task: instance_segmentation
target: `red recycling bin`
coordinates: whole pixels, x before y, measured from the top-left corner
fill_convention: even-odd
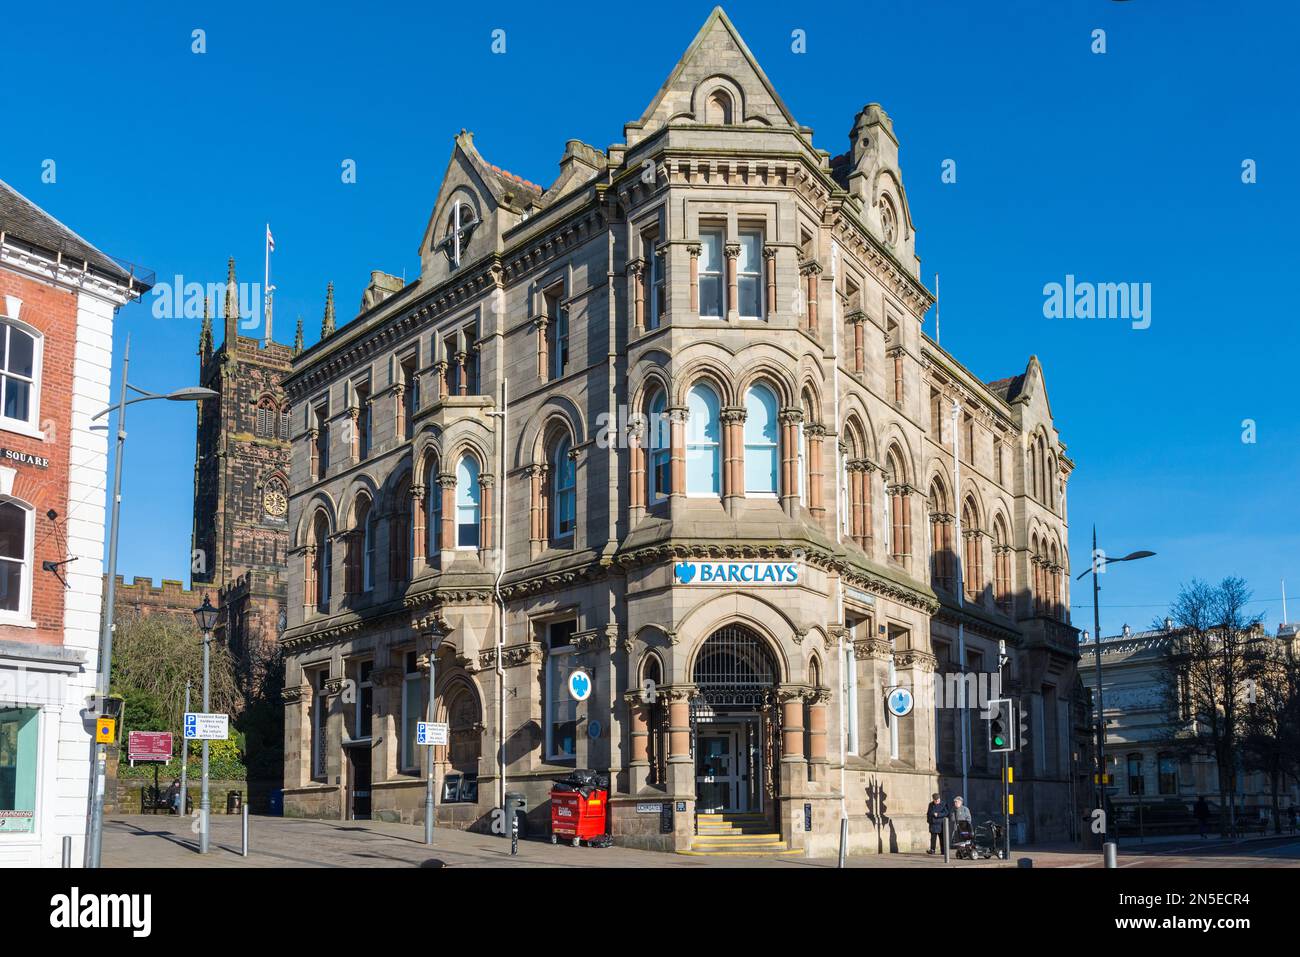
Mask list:
[[[562,837],[568,839],[575,848],[584,840],[590,840],[606,832],[607,822],[608,791],[596,789],[584,796],[581,792],[552,790],[550,794],[551,808],[551,841],[554,845]]]

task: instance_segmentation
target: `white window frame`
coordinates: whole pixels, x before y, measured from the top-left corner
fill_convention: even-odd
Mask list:
[[[739,310],[744,298],[740,293],[742,282],[751,281],[757,286],[757,314],[751,315],[740,313],[738,317],[742,320],[761,321],[765,319],[763,268],[763,254],[764,242],[762,229],[748,228],[739,230],[739,240],[742,254],[746,238],[752,238],[756,242],[753,269],[741,269],[742,256],[737,256],[737,309]]]
[[[744,448],[745,464],[743,471],[745,496],[757,498],[776,498],[780,492],[781,445],[780,404],[775,392],[769,387],[759,384],[747,389],[745,395],[746,420],[742,427],[742,439]],[[751,423],[758,421],[750,412],[751,395],[756,406],[766,405],[758,396],[764,392],[770,400],[771,426],[775,434],[770,442],[766,440],[758,441],[751,437]],[[771,456],[773,467],[771,471],[771,488],[750,488],[750,463],[756,463],[760,452],[764,457]]]
[[[857,625],[850,630],[850,642],[844,650],[844,658],[843,662],[846,709],[846,753],[855,755],[859,754],[858,686],[856,668],[856,657],[852,641],[856,637]]]
[[[327,745],[326,734],[328,719],[326,712],[325,692],[324,687],[328,679],[329,669],[327,664],[310,671],[312,692],[310,776],[313,780],[327,777],[325,745]]]
[[[571,440],[566,436],[557,443],[554,460],[551,509],[552,541],[572,540],[576,534],[577,520],[577,463],[572,457],[573,446]],[[572,502],[572,527],[567,530],[561,530],[562,511],[561,504],[566,497]],[[571,476],[571,484],[561,486],[561,477],[567,473]]]
[[[374,533],[377,520],[373,503],[370,504],[363,525],[362,560],[362,591],[366,593],[373,591],[375,583],[375,559],[376,537]]]
[[[699,304],[699,318],[726,320],[728,313],[727,288],[725,258],[725,250],[726,238],[724,229],[720,226],[700,230],[701,263],[697,275],[697,292]],[[711,278],[716,277],[719,291],[717,299],[719,307],[719,315],[705,314],[704,309],[704,280],[706,276]],[[705,269],[703,251],[708,245],[708,240],[714,236],[717,240],[717,261],[714,269]]]
[[[646,442],[646,455],[648,490],[647,501],[652,507],[668,500],[671,491],[671,423],[667,416],[667,396],[661,389],[652,397],[647,415]],[[658,473],[657,463],[665,460],[668,464],[668,480],[669,488],[661,488],[656,477]],[[657,409],[661,404],[663,409]]]
[[[423,687],[424,674],[417,667],[414,671],[404,669],[401,705],[402,709],[400,729],[401,753],[400,758],[402,771],[415,771],[419,769],[418,752],[414,734],[407,735],[407,730],[413,709],[419,716],[426,711]],[[405,666],[409,652],[402,655]]]
[[[33,374],[30,380],[20,375],[13,375],[15,379],[29,383],[28,418],[24,420],[9,417],[3,414],[3,381],[12,374],[0,367],[0,430],[7,431],[31,437],[44,439],[46,434],[39,428],[42,382],[44,335],[40,330],[16,318],[0,315],[0,332],[4,337],[4,353],[6,366],[10,355],[9,340],[9,328],[15,328],[33,339]]]
[[[460,545],[460,531],[462,524],[461,518],[463,511],[472,511],[476,530],[475,539],[481,539],[482,524],[481,503],[481,489],[478,484],[482,473],[475,458],[465,453],[458,462],[456,474],[455,513],[456,541],[455,548],[459,550],[474,551],[483,546],[481,540],[473,544]],[[467,489],[467,499],[470,504],[463,504],[461,499],[462,487],[462,468],[466,462],[472,463],[472,468],[465,473],[474,487]]]
[[[716,440],[706,438],[704,429],[698,425],[692,428],[692,417],[688,415],[686,426],[687,433],[685,445],[686,496],[696,498],[720,498],[722,489],[722,471],[723,465],[722,452],[721,399],[712,387],[704,383],[696,383],[687,394],[688,410],[691,396],[697,389],[707,390],[713,397],[713,409],[717,436]],[[692,491],[691,453],[693,449],[712,449],[712,458],[713,486],[711,490]]]
[[[21,580],[18,606],[17,610],[0,610],[0,623],[29,627],[36,627],[31,615],[34,568],[34,551],[35,507],[26,502],[13,496],[0,496],[0,503],[9,503],[24,512],[24,532],[23,555],[21,562],[14,559],[0,559],[8,563],[21,564]]]
[[[373,721],[375,709],[373,675],[374,669],[374,662],[369,658],[358,660],[355,665],[357,683],[352,726],[354,730],[351,737],[352,741],[369,740],[373,734]],[[362,715],[364,696],[363,692],[367,689],[371,690],[371,722],[369,727],[361,728]],[[365,665],[370,665],[370,677],[362,680],[362,670]]]
[[[557,699],[562,692],[567,693],[565,686],[567,678],[561,680],[560,669],[577,650],[572,643],[558,648],[552,648],[550,630],[554,625],[566,623],[573,619],[563,619],[547,622],[543,625],[546,650],[545,691],[545,743],[546,761],[567,761],[576,758],[576,731],[573,753],[556,752],[554,743],[555,707]]]

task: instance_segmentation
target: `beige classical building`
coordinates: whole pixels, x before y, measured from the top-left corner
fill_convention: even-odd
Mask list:
[[[928,307],[892,121],[876,103],[854,117],[846,152],[833,158],[793,116],[722,11],[716,9],[646,109],[606,151],[569,140],[555,182],[543,189],[484,161],[468,132],[458,135],[420,248],[422,274],[409,284],[375,272],[357,317],[336,329],[331,291],[321,341],[298,357],[284,387],[293,403],[285,802],[287,814],[423,820],[425,750],[414,741],[435,662],[434,718],[450,725],[450,744],[434,748],[439,824],[487,828],[507,792],[525,794],[530,825],[546,827],[550,782],[577,766],[611,774],[611,828],[616,842],[667,850],[704,850],[746,841],[752,851],[832,854],[846,815],[852,853],[920,848],[930,792],[959,793],[965,768],[976,813],[999,813],[999,765],[989,758],[975,690],[964,709],[926,693],[937,677],[974,690],[992,681],[1024,701],[1033,745],[1016,757],[1016,812],[1026,838],[1062,838],[1071,831],[1077,642],[1068,620],[1065,489],[1072,465],[1057,434],[1038,361],[1014,377],[984,383],[921,332]],[[885,693],[896,685],[916,688],[914,711],[890,718]],[[590,698],[574,700],[568,680],[580,669],[592,684]]]

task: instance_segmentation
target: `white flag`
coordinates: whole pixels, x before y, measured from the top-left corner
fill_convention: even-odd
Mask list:
[[[275,245],[273,237],[268,224],[266,228],[266,242],[268,251],[274,251]]]

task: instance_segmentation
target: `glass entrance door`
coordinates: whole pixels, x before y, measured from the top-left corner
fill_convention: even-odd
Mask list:
[[[697,812],[711,813],[747,810],[748,805],[747,790],[741,786],[744,779],[744,756],[740,746],[741,737],[737,728],[700,730],[698,737],[696,757],[697,771]]]

